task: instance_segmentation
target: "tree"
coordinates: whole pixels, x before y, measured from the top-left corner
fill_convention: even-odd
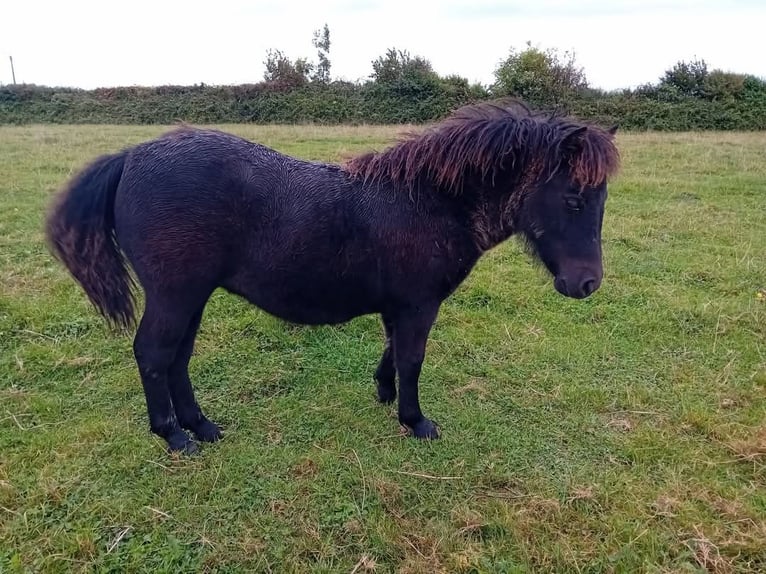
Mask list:
[[[391,48],[383,55],[372,61],[371,81],[365,88],[365,97],[374,121],[393,121],[397,123],[407,123],[431,120],[443,116],[448,112],[454,98],[448,96],[445,84],[434,70],[427,59],[417,56],[413,57],[406,51]]]
[[[706,99],[717,101],[730,101],[741,97],[745,89],[746,75],[723,71],[718,69],[714,69],[705,77],[703,88]]]
[[[312,64],[305,59],[300,58],[293,61],[280,50],[275,50],[269,49],[264,64],[266,68],[264,75],[264,80],[268,83],[275,84],[281,87],[290,88],[298,87],[304,85],[309,81],[309,77],[314,67]]]
[[[703,97],[705,90],[705,85],[708,74],[707,64],[703,59],[697,60],[696,59],[690,62],[680,61],[674,65],[671,69],[666,71],[664,75],[660,80],[660,85],[673,88],[683,95],[695,97]]]
[[[565,51],[562,56],[556,49],[541,50],[527,42],[527,48],[522,51],[518,51],[512,48],[507,58],[499,63],[494,72],[495,80],[492,91],[495,96],[512,96],[517,97],[533,105],[544,106],[560,106],[569,102],[586,89],[588,85],[583,69],[576,65],[574,52]]]
[[[316,66],[314,75],[312,79],[320,83],[329,83],[330,79],[330,75],[331,63],[329,59],[330,41],[330,33],[328,25],[326,23],[323,29],[314,31],[314,36],[312,42],[313,46],[317,49],[317,54],[318,62]]]
[[[384,56],[380,56],[372,62],[373,70],[371,77],[374,82],[381,84],[390,84],[407,80],[417,82],[438,80],[438,76],[433,70],[431,63],[426,59],[419,56],[412,57],[409,52],[390,48]]]

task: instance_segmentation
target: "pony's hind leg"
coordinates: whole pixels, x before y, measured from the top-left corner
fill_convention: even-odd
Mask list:
[[[180,344],[175,358],[169,370],[169,388],[176,415],[181,427],[192,432],[198,440],[206,442],[215,442],[223,437],[220,428],[206,417],[197,403],[189,376],[188,369],[189,362],[193,352],[194,343],[204,309],[204,303],[190,320],[185,334]]]
[[[195,452],[197,447],[180,425],[173,405],[169,385],[169,370],[174,361],[196,307],[184,304],[183,299],[167,297],[159,297],[148,291],[146,297],[146,307],[134,340],[134,351],[140,374],[147,405],[151,431],[164,439],[171,451]]]
[[[395,385],[396,371],[394,360],[393,346],[392,342],[393,336],[393,322],[385,313],[381,317],[383,322],[385,333],[385,337],[384,350],[374,376],[377,386],[377,393],[378,401],[385,404],[390,404],[396,399],[396,389]]]

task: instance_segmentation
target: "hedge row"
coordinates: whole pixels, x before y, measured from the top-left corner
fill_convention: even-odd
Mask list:
[[[488,98],[490,94],[457,78],[440,79],[428,82],[404,81],[386,84],[371,82],[364,84],[333,82],[329,84],[311,84],[287,90],[266,83],[234,86],[189,86],[129,87],[87,90],[21,85],[0,87],[0,124],[60,123],[169,124],[180,121],[198,124],[213,123],[305,123],[348,124],[371,123],[378,124],[419,123],[438,120],[460,105]],[[649,94],[628,91],[617,93],[589,92],[569,102],[566,111],[581,118],[632,130],[766,130],[766,90],[758,89],[739,98],[712,100],[683,96],[667,101]]]

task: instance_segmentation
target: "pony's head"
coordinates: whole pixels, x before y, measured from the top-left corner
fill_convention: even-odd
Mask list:
[[[607,195],[607,177],[616,168],[617,156],[613,143],[614,128],[608,131],[588,126],[571,126],[559,141],[557,158],[543,178],[531,174],[525,178],[529,183],[515,213],[515,229],[520,232],[531,251],[554,277],[554,286],[560,294],[575,298],[586,298],[599,288],[603,275],[601,239],[602,223]]]

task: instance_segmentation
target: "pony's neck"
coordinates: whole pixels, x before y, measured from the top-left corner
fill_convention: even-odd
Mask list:
[[[511,237],[516,231],[515,220],[520,204],[521,195],[519,191],[515,190],[509,193],[504,193],[497,189],[484,189],[475,194],[473,201],[469,204],[468,208],[471,214],[470,219],[473,234],[478,247],[484,252],[489,250]]]

